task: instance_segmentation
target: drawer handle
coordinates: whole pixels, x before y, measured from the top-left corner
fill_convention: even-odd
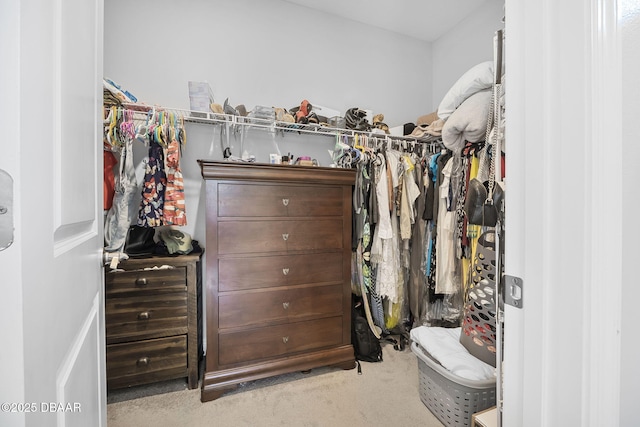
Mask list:
[[[143,358],[138,359],[136,363],[139,366],[148,366],[150,361],[151,360],[147,357],[143,357]]]
[[[286,343],[284,344],[288,343],[289,339],[289,338],[290,337],[286,336],[282,338],[283,343]]]
[[[284,206],[288,206],[289,203],[289,199],[288,198],[284,198],[283,197],[282,202]]]
[[[283,235],[282,233],[282,237],[284,241],[287,241],[289,237],[289,234],[288,233],[284,233]]]
[[[148,282],[146,278],[139,278],[135,280],[136,285],[140,285],[143,286],[148,284]]]
[[[148,312],[142,312],[138,314],[138,320],[148,320],[150,317],[150,313]]]
[[[290,303],[288,302],[283,302],[282,305],[285,310],[289,308]]]
[[[288,275],[289,271],[289,268],[283,268],[282,271],[285,276]]]

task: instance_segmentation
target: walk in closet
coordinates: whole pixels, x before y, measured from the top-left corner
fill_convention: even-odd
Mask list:
[[[424,325],[446,328],[465,326],[467,338],[495,356],[499,345],[494,297],[499,266],[496,226],[502,225],[503,151],[490,141],[503,136],[501,93],[495,91],[503,59],[496,56],[494,40],[505,16],[501,2],[490,0],[464,17],[453,33],[444,31],[437,41],[424,42],[354,23],[360,34],[382,49],[371,53],[374,63],[349,55],[349,49],[334,40],[352,36],[344,28],[311,28],[313,43],[292,55],[275,54],[283,37],[259,37],[242,53],[216,35],[211,42],[211,55],[187,42],[180,45],[179,63],[160,81],[151,67],[139,74],[124,66],[132,52],[119,46],[119,34],[106,44],[106,58],[124,55],[123,62],[106,61],[104,74],[143,102],[121,102],[112,113],[132,120],[130,154],[136,181],[149,175],[147,159],[156,159],[147,140],[178,141],[180,189],[184,199],[183,223],[157,223],[159,227],[181,228],[203,247],[202,270],[202,402],[215,399],[246,381],[324,366],[356,367],[351,332],[352,298],[361,298],[369,328],[378,339],[395,344],[397,351],[408,351],[413,329]],[[207,83],[212,109],[200,112],[188,107],[188,82]],[[280,108],[292,113],[307,102],[330,123],[291,122],[277,115]],[[477,67],[488,64],[480,87],[462,94],[451,93],[458,80]],[[309,13],[305,8],[276,1],[257,7],[268,16],[281,18],[284,12],[301,19]],[[200,14],[186,14],[167,1],[163,12],[192,23],[193,41],[206,31]],[[384,126],[359,129],[340,123],[350,110],[362,111],[363,117],[378,117]],[[137,225],[153,225],[144,201],[157,193],[145,185],[145,191],[130,202],[139,208]],[[120,3],[107,7],[107,16],[135,16],[144,6]],[[278,33],[268,22],[245,16],[234,23],[251,21],[251,34]],[[469,216],[488,201],[495,204],[493,225],[483,212],[470,223]],[[466,109],[451,145],[447,139],[459,109]],[[479,183],[477,205],[465,206],[473,180]],[[338,56],[325,63],[317,58],[317,52],[329,48]],[[238,6],[224,5],[219,16],[234,16]],[[401,72],[396,68],[404,55],[411,64]],[[170,129],[157,138],[155,123]],[[470,43],[469,52],[456,43],[460,37]],[[464,119],[474,113],[482,118],[471,124]],[[441,99],[454,98],[446,112]],[[287,27],[294,30],[300,23],[293,18]],[[201,6],[215,16],[215,6]],[[223,34],[228,22],[214,28]],[[475,105],[462,104],[468,99],[479,99]]]
[[[462,308],[465,336],[493,347],[491,323],[492,283],[504,271],[504,362],[497,356],[504,396],[495,396],[506,425],[635,425],[639,354],[634,328],[639,296],[633,267],[640,249],[631,235],[637,174],[640,57],[636,54],[640,23],[637,1],[571,0],[551,3],[493,0],[327,1],[297,0],[135,0],[4,0],[1,9],[0,117],[5,118],[3,154],[0,158],[0,265],[3,271],[3,298],[0,303],[3,344],[0,425],[287,425],[291,424],[441,426],[434,413],[447,411],[446,399],[429,387],[460,384],[449,396],[470,391],[462,381],[431,381],[450,375],[417,350],[418,336],[403,348],[399,326],[411,325],[410,333],[454,330],[444,323],[458,316],[452,305]],[[506,80],[502,80],[506,146],[488,151],[480,145],[456,148],[460,156],[449,167],[441,145],[390,137],[435,111],[459,76],[496,56],[490,39],[504,25],[506,33]],[[349,348],[336,323],[345,323],[344,292],[366,294],[371,287],[363,330],[382,335],[383,363],[361,363],[362,372],[326,367],[280,375],[267,368],[269,378],[244,382],[216,399],[201,403],[204,359],[220,349],[215,339],[263,330],[280,341],[241,355],[223,352],[224,367],[213,366],[208,373],[248,367],[257,354],[269,369],[280,356]],[[310,132],[280,124],[243,126],[235,115],[206,122],[191,113],[189,82],[208,83],[216,105],[241,117],[258,107],[307,110],[310,104],[337,117],[356,107],[370,118],[383,116],[391,135]],[[438,205],[447,207],[441,219],[418,196],[414,218],[424,223],[398,231],[401,240],[410,231],[409,247],[386,244],[374,235],[382,230],[378,192],[365,191],[382,178],[384,164],[392,192],[414,196],[410,174],[435,168],[453,173]],[[266,185],[249,174],[204,180],[199,161],[238,166],[224,158],[246,158],[273,170],[353,174],[355,202],[351,217],[352,241],[343,243],[347,214],[337,214],[339,184],[272,180]],[[136,96],[146,111],[123,105],[114,122],[160,125],[160,149],[145,141],[148,129],[135,129],[131,143],[106,142],[103,109],[103,78],[116,82]],[[250,218],[236,205],[229,216],[219,205],[214,218],[207,205],[207,180],[216,186],[247,185],[251,197],[272,208]],[[209,242],[207,224],[222,223],[240,234],[255,223],[278,225],[256,234],[279,232],[278,245],[253,247],[226,237]],[[493,241],[474,224],[437,229],[476,205],[478,218],[493,218],[503,189],[506,238]],[[282,237],[317,223],[333,223],[322,248],[292,245]],[[310,217],[288,215],[298,187],[318,189],[326,203]],[[298,349],[288,328],[298,321],[335,324],[305,337],[312,348]],[[237,320],[240,307],[251,298],[254,305],[277,303],[269,319],[260,325],[254,313]],[[457,173],[470,170],[466,199],[474,194],[478,204],[439,203],[461,194]],[[169,255],[152,255],[149,229],[159,233]],[[463,261],[439,276],[442,253],[453,253]],[[130,233],[129,251],[138,244],[137,259],[123,261],[118,249]],[[281,261],[278,271],[244,277],[275,258]],[[400,259],[400,269],[379,266],[390,248]],[[121,217],[125,219],[119,233],[103,233],[107,220]],[[324,303],[300,312],[312,289]],[[451,282],[470,284],[457,298],[448,298]],[[483,163],[494,178],[470,183]],[[300,159],[300,165],[270,165],[272,158]],[[389,287],[395,274],[409,280],[405,289]],[[117,188],[132,188],[117,201],[107,196]],[[482,424],[490,411],[471,414],[472,423]],[[155,113],[187,111],[165,122]],[[443,235],[453,235],[457,245],[441,247]],[[420,319],[443,325],[419,331]],[[385,213],[405,206],[389,198]],[[317,254],[333,268],[314,265]],[[493,387],[472,391],[479,400]],[[147,224],[131,234],[127,223]],[[237,262],[259,266],[245,271]],[[426,342],[448,338],[434,333]],[[387,167],[386,157],[403,167]],[[265,200],[276,193],[280,205]],[[309,267],[299,276],[298,262]],[[408,294],[408,305],[395,303]],[[400,212],[398,227],[408,218]],[[341,256],[348,245],[351,259]],[[123,208],[109,216],[114,204]]]

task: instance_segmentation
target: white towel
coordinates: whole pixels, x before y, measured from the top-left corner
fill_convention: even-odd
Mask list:
[[[495,379],[495,368],[472,355],[468,351],[459,341],[461,332],[461,328],[449,328],[420,326],[411,330],[410,335],[411,339],[419,344],[436,360],[451,373],[465,379],[474,380],[488,380]]]

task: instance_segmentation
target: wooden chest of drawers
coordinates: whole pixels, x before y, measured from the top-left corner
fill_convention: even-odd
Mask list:
[[[207,348],[205,372],[202,385],[201,401],[212,400],[242,382],[321,366],[334,365],[349,369],[355,366],[350,330],[350,315],[351,203],[355,172],[351,170],[309,167],[200,161],[202,175],[206,182],[206,304]]]
[[[113,389],[187,376],[189,388],[195,388],[198,384],[199,363],[202,353],[202,322],[199,308],[201,304],[201,272],[200,261],[202,252],[176,256],[155,256],[134,258],[121,262],[117,270],[108,270],[105,274],[105,301],[107,388]]]

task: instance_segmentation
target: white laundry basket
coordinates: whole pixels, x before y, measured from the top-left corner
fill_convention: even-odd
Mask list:
[[[421,400],[430,411],[447,427],[466,427],[471,425],[471,418],[473,414],[496,405],[496,380],[471,380],[460,377],[451,373],[431,357],[426,350],[416,342],[412,342],[411,349],[418,359],[419,377],[419,391]]]

